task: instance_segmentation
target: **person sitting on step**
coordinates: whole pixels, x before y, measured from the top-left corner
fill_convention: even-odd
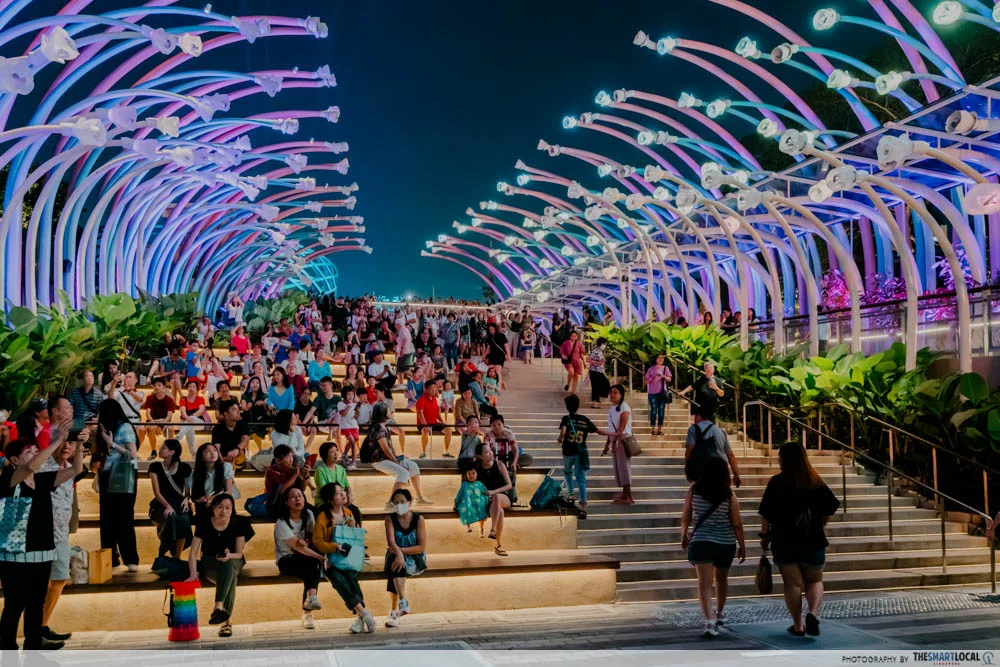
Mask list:
[[[237,584],[245,564],[244,550],[246,544],[255,534],[248,517],[235,514],[235,501],[231,495],[224,493],[215,496],[211,502],[210,511],[198,524],[189,554],[190,577],[186,581],[198,581],[200,572],[211,582],[215,583],[215,605],[209,621],[211,625],[220,625],[219,637],[232,637],[232,627],[230,621],[234,608]]]
[[[410,613],[410,605],[405,593],[406,578],[422,574],[426,569],[427,536],[426,522],[423,516],[411,511],[412,494],[406,489],[401,488],[393,491],[389,501],[394,511],[385,517],[385,525],[387,548],[384,565],[384,571],[387,577],[387,590],[390,595],[391,608],[389,616],[385,623],[386,627],[398,627],[402,617]]]
[[[351,549],[350,545],[336,543],[335,538],[336,526],[361,527],[358,517],[347,503],[348,496],[343,486],[335,482],[331,482],[320,488],[321,503],[318,510],[316,523],[312,535],[312,542],[317,552],[327,555],[336,554],[348,555]],[[358,573],[350,569],[333,567],[328,558],[325,567],[326,576],[349,610],[357,616],[350,628],[350,633],[373,632],[375,628],[375,622],[371,613],[367,610],[364,599],[358,580]]]
[[[501,546],[501,541],[504,524],[504,512],[512,506],[510,495],[513,488],[506,466],[501,462],[497,461],[492,448],[480,442],[476,447],[475,451],[477,462],[477,478],[486,488],[490,503],[489,507],[491,522],[489,538],[496,540],[495,553],[499,556],[509,555]]]
[[[322,609],[317,593],[319,584],[323,577],[322,572],[330,564],[326,557],[312,548],[310,544],[315,524],[315,517],[312,510],[306,506],[305,496],[300,489],[293,487],[286,490],[280,498],[278,513],[273,532],[276,565],[282,575],[301,580],[303,584],[302,603],[303,617],[302,621],[304,629],[315,629],[312,611]]]

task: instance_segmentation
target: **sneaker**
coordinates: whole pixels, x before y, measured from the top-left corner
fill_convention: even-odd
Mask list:
[[[389,615],[385,622],[385,627],[393,628],[399,627],[400,621],[400,614],[397,610],[392,610]]]
[[[366,632],[369,633],[374,633],[376,626],[376,622],[371,612],[365,609],[361,612],[361,616],[365,624]]]
[[[399,609],[400,615],[406,615],[410,613],[410,606],[406,598],[399,598]]]
[[[315,594],[309,596],[303,604],[303,609],[307,611],[320,610],[322,609],[322,605]]]
[[[40,650],[49,651],[53,651],[62,649],[66,643],[63,641],[53,641],[46,639],[43,636],[41,643]]]
[[[427,454],[424,452],[425,453],[421,453],[418,458],[421,459],[425,459],[427,458]]]
[[[302,620],[302,625],[303,629],[308,630],[312,630],[316,629],[316,627],[313,616],[311,611],[306,611],[308,612],[303,613]]]
[[[72,633],[59,633],[52,631],[48,626],[42,627],[41,634],[43,639],[54,642],[65,641],[72,637]]]
[[[356,464],[352,462],[344,469],[347,471],[355,471],[358,469],[357,468]]]
[[[354,634],[358,634],[364,632],[365,628],[365,621],[359,613],[351,625],[349,629],[350,633]]]
[[[138,570],[138,565],[136,564],[129,564],[125,567],[129,573],[136,573]]]
[[[418,505],[433,505],[433,501],[422,496],[418,496],[416,503]]]
[[[724,610],[716,613],[716,626],[722,628],[725,624],[727,619]]]
[[[716,622],[714,621],[706,621],[704,627],[702,635],[703,638],[716,638],[719,634]]]

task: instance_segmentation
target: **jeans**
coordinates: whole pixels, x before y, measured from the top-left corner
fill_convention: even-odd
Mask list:
[[[564,468],[563,466],[564,477],[567,487],[568,493],[573,496],[574,486],[574,472],[577,487],[579,491],[578,501],[583,504],[587,504],[587,489],[586,472],[580,464],[580,459],[579,455],[563,456]]]
[[[648,394],[649,411],[650,427],[662,427],[664,421],[665,411],[667,403],[665,396],[661,393],[655,394]]]
[[[364,604],[363,594],[358,581],[357,572],[350,570],[341,570],[336,568],[327,569],[327,577],[338,594],[342,599],[349,610],[354,611],[358,604]]]
[[[458,342],[448,343],[447,341],[444,345],[444,352],[449,370],[453,370],[458,363]]]
[[[213,556],[203,556],[202,561],[203,576],[215,585],[215,602],[222,602],[225,610],[231,614],[234,608],[235,596],[239,577],[245,564],[245,559],[232,559],[220,562]]]
[[[3,609],[0,615],[0,650],[17,650],[16,638],[19,622],[23,613],[24,621],[24,649],[40,649],[42,642],[43,607],[46,596],[52,562],[27,563],[0,562],[0,584],[3,588]]]
[[[322,577],[321,570],[322,564],[316,559],[297,553],[282,557],[277,563],[279,571],[282,575],[302,580],[303,584],[302,602],[305,603],[307,591],[317,589]]]

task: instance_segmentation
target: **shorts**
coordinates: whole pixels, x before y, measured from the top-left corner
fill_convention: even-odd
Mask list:
[[[772,552],[775,565],[796,565],[816,569],[822,569],[825,565],[825,548],[815,549],[807,549],[799,546],[772,544]]]
[[[563,364],[568,373],[575,375],[582,375],[582,361],[574,361],[570,363]]]
[[[50,574],[50,580],[55,581],[65,581],[71,579],[70,568],[70,547],[68,539],[55,542],[55,551],[56,555],[52,563]]]
[[[354,428],[348,429],[340,428],[340,433],[346,438],[352,438],[359,441],[360,437],[359,428]]]
[[[737,548],[737,544],[724,544],[706,541],[697,541],[689,544],[688,551],[688,560],[692,565],[703,564],[711,564],[718,569],[726,569],[730,568],[735,557]]]
[[[441,423],[434,424],[425,424],[418,426],[422,430],[429,430],[434,433],[440,433],[452,429],[452,425]]]

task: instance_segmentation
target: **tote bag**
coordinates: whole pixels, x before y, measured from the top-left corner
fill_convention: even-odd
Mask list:
[[[0,499],[0,552],[7,553],[24,554],[26,550],[26,538],[27,526],[33,498],[21,497],[21,485],[19,484],[14,489],[13,496]]]
[[[347,556],[337,553],[330,554],[329,558],[332,565],[339,570],[351,570],[359,572],[364,568],[364,552],[366,533],[366,529],[337,524],[334,528],[334,541],[338,544],[348,544],[351,548]]]
[[[132,459],[125,456],[118,456],[112,463],[109,477],[107,493],[131,494],[136,492],[136,469]]]

